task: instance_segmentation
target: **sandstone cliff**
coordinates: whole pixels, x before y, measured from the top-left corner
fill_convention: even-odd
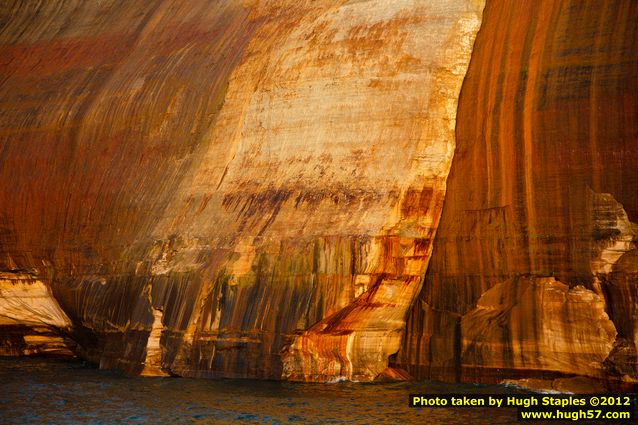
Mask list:
[[[488,1],[460,98],[457,119],[457,146],[448,184],[445,206],[424,288],[411,311],[403,347],[395,362],[416,376],[469,381],[547,375],[557,373],[607,377],[636,382],[636,250],[638,214],[638,62],[638,3],[629,1],[555,1],[509,2]]]
[[[68,318],[77,353],[105,367],[119,367],[132,373],[326,380],[341,379],[371,380],[386,369],[390,355],[398,351],[409,305],[419,292],[439,218],[453,152],[457,101],[482,13],[483,2],[472,0],[436,1],[172,1],[16,2],[3,7],[1,111],[2,134],[0,203],[2,271],[27,274],[45,283]]]
[[[580,374],[601,380],[636,381],[636,316],[638,191],[638,36],[638,5],[629,0],[508,2],[471,0],[247,1],[161,0],[75,2],[6,2],[0,9],[0,215],[0,309],[0,333],[6,354],[50,351],[65,341],[81,357],[135,374],[325,380],[404,376],[388,366],[404,369],[417,378],[481,381]],[[49,337],[38,346],[26,342],[36,328]]]

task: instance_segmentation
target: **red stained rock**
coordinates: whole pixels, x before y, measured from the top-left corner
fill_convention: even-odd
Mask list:
[[[457,146],[448,183],[445,205],[423,291],[411,311],[402,348],[396,363],[420,378],[474,381],[533,376],[549,370],[593,376],[605,375],[612,380],[635,380],[635,321],[633,310],[637,277],[626,266],[635,263],[638,211],[638,85],[638,41],[635,24],[638,20],[638,4],[631,1],[546,1],[526,2],[488,2],[460,99],[457,120]],[[579,308],[567,308],[563,314],[552,318],[554,330],[576,326],[567,341],[556,335],[556,346],[547,346],[521,359],[521,347],[555,338],[544,324],[544,302],[534,303],[524,291],[506,302],[515,306],[496,321],[497,310],[482,310],[481,302],[497,288],[524,281],[538,282],[552,278],[574,291],[598,296]],[[596,352],[596,360],[576,368],[569,361]],[[594,312],[584,313],[595,306],[604,310],[609,320]],[[477,319],[481,310],[494,320]],[[609,341],[617,346],[607,357]],[[612,323],[618,334],[614,340],[611,330]],[[514,319],[516,310],[527,312]],[[469,350],[475,342],[483,348]]]

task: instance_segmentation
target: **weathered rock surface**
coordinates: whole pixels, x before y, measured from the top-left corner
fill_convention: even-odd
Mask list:
[[[1,272],[0,277],[0,355],[18,356],[39,354],[65,356],[72,356],[68,340],[65,336],[72,324],[51,293],[50,289],[42,282],[27,274]]]
[[[484,3],[476,0],[416,1],[152,1],[143,3],[115,1],[15,3],[2,8],[0,44],[3,54],[0,91],[1,181],[11,183],[0,187],[0,269],[27,270],[46,281],[71,321],[77,353],[106,367],[119,367],[132,373],[326,380],[341,379],[372,380],[388,367],[388,357],[399,349],[407,310],[420,288],[440,215],[453,150],[457,101]]]
[[[548,376],[578,374],[627,381],[636,381],[636,250],[638,214],[638,61],[638,3],[630,1],[571,1],[501,2],[488,0],[459,103],[457,119],[457,147],[449,178],[444,210],[423,290],[411,311],[404,341],[395,363],[420,378],[473,381],[498,381],[502,379]]]
[[[598,378],[606,375],[602,364],[612,350],[617,333],[614,325],[606,313],[604,298],[581,286],[570,287],[552,278],[522,278],[495,285],[481,296],[475,308],[461,318],[461,364],[474,364],[477,369],[484,365],[489,368],[514,369],[518,368],[530,371],[559,371],[576,374],[586,371]]]
[[[14,355],[71,350],[103,367],[117,367],[134,374],[276,378],[321,381],[426,378],[471,381],[547,382],[553,389],[638,381],[638,91],[637,1],[553,0],[529,1],[429,0],[310,1],[102,0],[98,1],[4,2],[0,8],[0,267],[0,353]]]

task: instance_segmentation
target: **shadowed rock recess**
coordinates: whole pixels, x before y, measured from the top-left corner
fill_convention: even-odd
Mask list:
[[[75,354],[107,368],[119,368],[131,374],[261,378],[316,381],[422,378],[489,382],[527,378],[567,380],[578,374],[611,385],[637,383],[638,219],[638,4],[632,1],[350,0],[261,1],[148,0],[3,2],[0,12],[0,355]]]

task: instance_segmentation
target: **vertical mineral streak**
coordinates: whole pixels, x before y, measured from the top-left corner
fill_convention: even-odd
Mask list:
[[[626,0],[602,1],[544,0],[523,2],[488,1],[460,98],[457,119],[457,146],[450,174],[444,209],[424,287],[409,316],[406,335],[395,363],[421,378],[497,381],[504,378],[527,376],[535,373],[578,374],[636,382],[635,302],[636,298],[636,224],[638,220],[638,69],[638,2]]]
[[[0,181],[12,183],[0,186],[0,268],[50,277],[47,284],[69,318],[79,354],[105,367],[119,367],[133,374],[152,370],[184,375],[304,379],[372,379],[387,366],[387,358],[398,349],[406,311],[420,287],[440,213],[453,150],[457,98],[480,21],[482,0],[258,1],[159,0],[144,2],[106,0],[98,2],[13,2],[1,8],[0,46],[2,53],[0,91]],[[311,365],[316,352],[325,353],[325,360]]]
[[[427,41],[432,51],[415,51],[416,60],[422,62],[433,74],[418,86],[422,96],[428,100],[425,115],[418,124],[414,150],[409,161],[409,173],[405,179],[410,182],[401,192],[396,208],[382,228],[382,235],[373,244],[365,262],[370,265],[352,277],[353,283],[365,281],[364,293],[355,293],[355,299],[346,306],[325,317],[307,330],[300,333],[284,351],[283,378],[293,380],[329,381],[343,379],[366,381],[375,379],[387,368],[389,357],[398,351],[405,324],[405,315],[422,285],[422,276],[427,268],[445,194],[445,183],[450,167],[455,140],[454,135],[458,94],[469,60],[472,44],[480,23],[482,2],[433,2],[421,12],[427,15],[427,19],[407,32],[406,37],[417,40],[428,35],[433,38]],[[388,6],[375,12],[378,17],[382,13],[398,13]]]
[[[493,381],[533,373],[576,374],[636,382],[637,337],[638,109],[638,2],[627,0],[488,1],[472,0],[248,0],[50,1],[42,2],[4,1],[0,13],[0,274],[0,316],[14,321],[0,323],[0,348],[8,353],[56,350],[72,337],[76,353],[105,367],[118,367],[130,373],[316,380],[372,380],[385,370],[389,359],[418,377]]]

